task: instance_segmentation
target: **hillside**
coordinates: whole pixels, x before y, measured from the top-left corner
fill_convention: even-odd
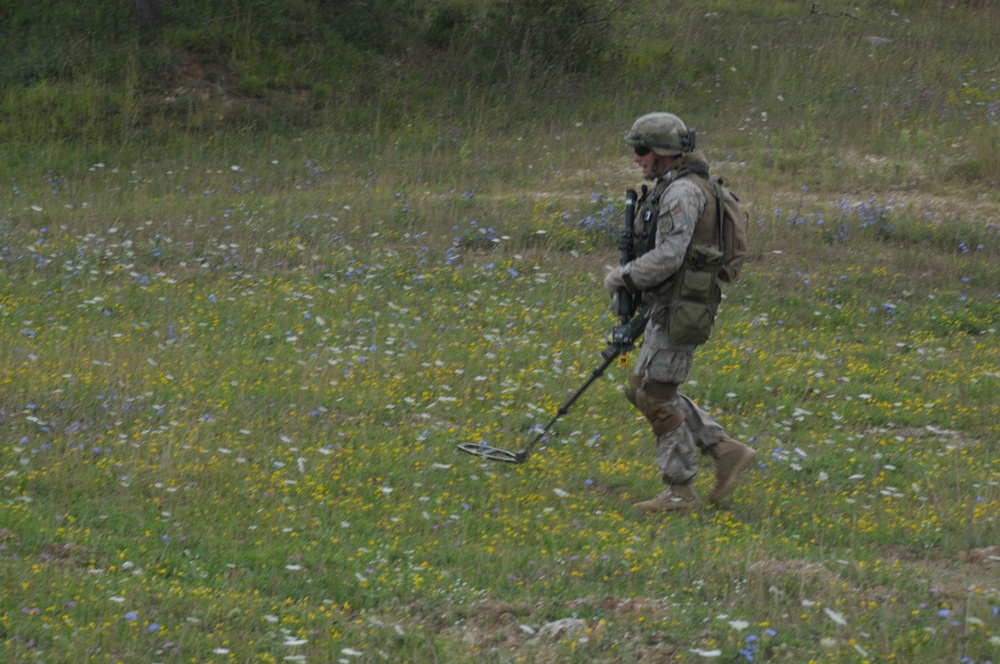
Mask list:
[[[124,2],[56,2],[42,10],[28,0],[10,0],[0,11],[0,127],[7,146],[65,141],[103,147],[166,144],[211,133],[331,131],[373,135],[416,124],[424,134],[506,132],[522,125],[559,131],[569,108],[573,120],[604,131],[647,109],[667,105],[735,149],[763,154],[761,165],[780,171],[808,169],[789,153],[833,151],[935,164],[936,174],[989,184],[997,179],[997,42],[992,30],[999,10],[994,3],[848,2],[608,3],[597,0],[442,1],[415,5],[397,0],[272,3],[258,0],[233,6],[202,0],[163,0],[163,26],[155,32],[137,30]]]

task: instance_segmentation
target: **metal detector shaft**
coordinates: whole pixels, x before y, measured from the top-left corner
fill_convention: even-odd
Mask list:
[[[528,457],[535,444],[543,437],[559,418],[566,414],[571,405],[589,388],[592,383],[602,376],[608,367],[620,356],[634,348],[635,341],[641,336],[648,321],[652,305],[647,303],[640,310],[624,327],[624,333],[621,338],[614,339],[601,354],[604,360],[602,364],[593,370],[586,382],[563,404],[559,408],[556,414],[535,438],[521,451],[515,454],[516,463],[523,463]]]
[[[571,406],[590,386],[595,381],[601,377],[614,360],[622,354],[622,348],[612,344],[602,355],[604,362],[598,367],[594,369],[585,383],[579,387],[575,393],[564,403],[559,408],[556,414],[527,446],[521,451],[516,453],[517,463],[523,463],[529,456],[533,448],[549,430],[559,418],[566,414]]]
[[[622,338],[613,340],[601,354],[604,359],[603,363],[591,372],[590,376],[565,403],[560,406],[556,414],[524,449],[514,452],[488,445],[483,441],[476,443],[463,443],[458,445],[459,450],[468,454],[489,460],[518,464],[524,463],[528,458],[533,448],[544,436],[560,417],[566,414],[573,403],[602,375],[614,360],[631,350],[643,331],[648,320],[651,305],[646,304],[625,328]]]
[[[648,320],[651,304],[647,304],[640,309],[642,294],[634,294],[622,286],[618,291],[614,310],[618,318],[618,324],[613,328],[611,342],[601,354],[604,359],[603,363],[593,371],[588,379],[558,410],[556,414],[527,446],[522,451],[514,452],[488,445],[482,440],[478,444],[462,443],[457,446],[460,451],[488,460],[519,464],[526,461],[535,445],[540,441],[560,417],[566,414],[571,405],[601,376],[614,360],[633,349],[636,342],[642,334]],[[635,190],[627,190],[626,195],[625,226],[619,241],[620,264],[624,267],[635,258],[635,239],[634,216],[638,199]],[[645,198],[646,190],[645,185],[642,192]]]

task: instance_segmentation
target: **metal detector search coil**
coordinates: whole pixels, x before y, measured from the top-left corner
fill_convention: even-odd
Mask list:
[[[471,455],[480,457],[487,460],[518,464],[522,463],[527,459],[528,451],[513,452],[486,445],[481,442],[479,443],[463,443],[458,445],[459,450]]]

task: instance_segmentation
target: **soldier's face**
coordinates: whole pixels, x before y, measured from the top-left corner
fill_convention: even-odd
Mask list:
[[[655,179],[657,175],[654,171],[654,164],[657,156],[653,151],[646,148],[637,148],[635,151],[634,162],[642,168],[643,179],[651,180]]]
[[[638,148],[635,150],[634,163],[639,165],[642,169],[643,178],[649,180],[655,180],[667,171],[676,158],[674,157],[657,156],[653,151],[646,148]]]

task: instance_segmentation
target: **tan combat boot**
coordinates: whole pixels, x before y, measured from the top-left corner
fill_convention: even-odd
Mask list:
[[[684,485],[672,485],[652,499],[634,504],[634,508],[641,512],[647,513],[681,511],[692,509],[698,505],[698,498],[691,483]]]
[[[711,454],[715,461],[715,467],[716,483],[709,496],[709,502],[717,502],[732,491],[737,485],[740,474],[750,465],[756,454],[755,450],[733,439],[726,437],[711,448]]]

